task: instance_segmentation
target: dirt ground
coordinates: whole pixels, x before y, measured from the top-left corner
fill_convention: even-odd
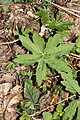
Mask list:
[[[39,33],[41,33],[41,27],[42,27],[40,22],[37,18],[36,21],[34,17],[35,7],[37,5],[29,4],[17,4],[9,6],[9,7],[7,12],[3,12],[1,8],[0,9],[0,120],[18,120],[17,116],[19,115],[16,112],[17,106],[18,106],[20,101],[23,100],[22,91],[23,91],[23,87],[20,72],[19,74],[19,70],[24,70],[25,68],[25,67],[17,65],[14,69],[8,69],[7,66],[14,58],[15,54],[21,53],[25,53],[25,49],[21,46],[20,42],[16,40],[14,36],[12,31],[16,29],[16,28],[20,29],[24,26],[26,28],[30,28],[38,32]],[[66,7],[68,11],[61,11],[62,13],[62,20],[69,20],[75,23],[75,24],[71,26],[70,34],[69,38],[67,38],[68,41],[72,41],[80,35],[80,1],[78,0],[65,0],[65,3],[64,0],[56,0],[56,4],[57,4],[63,7]],[[77,14],[75,15],[70,14],[70,9],[73,13]],[[80,68],[80,63],[78,60],[78,65]],[[44,96],[43,97],[47,99],[44,94]],[[50,11],[50,8],[47,9]],[[45,32],[44,30],[44,32],[43,35]]]

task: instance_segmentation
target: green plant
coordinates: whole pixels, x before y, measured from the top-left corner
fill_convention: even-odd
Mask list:
[[[0,0],[0,4],[7,4],[12,2],[12,0]],[[9,10],[8,9],[8,6],[7,5],[5,6],[0,7],[5,11]]]
[[[21,115],[20,120],[30,120],[30,116],[29,115],[25,110],[22,114],[22,117]]]
[[[52,120],[52,114],[49,112],[43,112],[43,120]]]
[[[77,81],[75,80],[76,76],[76,72],[70,67],[68,62],[66,62],[63,56],[64,55],[66,55],[70,53],[70,52],[73,48],[75,44],[71,43],[68,43],[64,44],[63,42],[63,38],[64,34],[62,31],[62,33],[60,32],[56,34],[52,37],[49,37],[48,42],[47,40],[47,44],[44,40],[44,39],[39,36],[38,33],[34,32],[33,35],[33,41],[30,40],[29,36],[27,36],[19,35],[19,38],[23,46],[28,50],[32,52],[30,55],[30,53],[28,54],[17,55],[15,59],[12,61],[23,64],[31,65],[35,63],[39,63],[38,64],[36,71],[36,79],[38,80],[38,84],[41,85],[43,79],[45,80],[47,73],[48,68],[47,66],[51,67],[51,68],[56,70],[62,76],[63,80],[61,83],[67,88],[65,89],[71,92],[74,93],[78,92],[80,95],[80,88]],[[76,83],[76,87],[75,85]]]
[[[23,70],[20,70],[20,74],[23,76],[26,76],[26,74],[29,78],[30,80],[33,75],[32,71],[31,73],[30,70],[27,72]]]
[[[21,120],[30,120],[30,114],[34,113],[34,111],[35,113],[39,106],[39,99],[40,93],[38,89],[36,89],[36,87],[32,85],[32,81],[29,79],[24,78],[23,80],[24,82],[24,97],[25,97],[27,101],[25,103],[21,102],[20,101],[20,106],[18,108],[16,112],[21,116],[20,119]]]
[[[37,88],[32,85],[32,81],[28,79],[25,79],[24,82],[24,96],[30,103],[30,108],[34,110],[35,110],[35,109],[39,104],[39,99],[40,93],[38,89],[35,89]]]
[[[76,114],[76,120],[80,120],[80,100],[72,100],[67,107],[63,110],[63,108],[62,104],[57,105],[56,112],[55,110],[53,114],[52,114],[49,112],[43,112],[43,119],[46,120],[73,120],[75,117]]]
[[[7,66],[8,69],[14,69],[15,68],[15,64],[13,62],[9,62],[9,64]]]
[[[56,16],[56,19],[54,18],[53,17],[47,10],[40,10],[36,12],[36,15],[40,16],[42,24],[43,24],[47,27],[48,27],[53,30],[56,29],[59,31],[68,30],[69,30],[69,27],[67,26],[73,25],[73,22],[67,21],[62,21],[61,18],[62,17],[61,12],[58,12]]]
[[[76,40],[76,50],[79,54],[80,52],[80,35]]]
[[[64,112],[62,111],[63,107],[62,104],[58,104],[60,105],[57,105],[56,111],[52,114],[49,112],[43,112],[43,119],[46,120],[61,120],[61,118]]]
[[[64,111],[63,113],[63,108],[62,104],[58,104],[56,110],[53,114],[53,120],[61,120],[61,116],[62,118]]]
[[[70,102],[68,106],[64,109],[64,112],[62,120],[72,120],[74,117],[76,113],[77,115],[76,120],[80,120],[80,100],[74,100]]]
[[[29,108],[30,104],[29,102],[26,103],[20,102],[20,105],[16,111],[21,117],[20,116],[20,120],[30,120],[30,117],[26,110]]]

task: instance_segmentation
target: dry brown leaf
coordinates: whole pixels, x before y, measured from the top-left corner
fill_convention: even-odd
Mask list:
[[[2,93],[5,97],[7,95],[12,87],[12,84],[10,83],[2,83],[4,84],[0,84],[0,96]]]
[[[22,98],[21,91],[21,86],[17,85],[13,87],[13,84],[11,83],[2,83],[4,84],[0,84],[0,120],[5,120],[3,119],[8,120],[16,120],[17,116],[16,110],[17,108],[17,106]],[[14,78],[10,76],[9,80],[10,78]]]

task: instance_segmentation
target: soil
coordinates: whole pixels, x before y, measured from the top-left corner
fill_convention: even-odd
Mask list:
[[[12,42],[16,40],[16,39],[13,34],[13,30],[17,29],[17,27],[20,31],[22,27],[27,28],[29,28],[36,31],[43,36],[45,33],[46,35],[45,30],[44,28],[43,32],[41,31],[42,27],[39,19],[35,19],[36,15],[34,14],[36,10],[35,11],[35,7],[37,3],[34,5],[35,4],[31,4],[27,3],[29,4],[16,4],[10,5],[7,11],[5,13],[0,7],[0,120],[18,120],[18,114],[16,113],[16,109],[17,109],[20,102],[20,101],[24,101],[22,93],[23,89],[22,77],[19,72],[20,70],[24,70],[27,68],[23,66],[17,64],[15,68],[11,69],[7,69],[9,68],[7,67],[12,60],[14,59],[15,55],[21,53],[21,54],[26,53],[26,51],[22,46],[19,41],[15,42]],[[71,41],[71,42],[80,35],[80,17],[75,16],[76,15],[71,15],[70,13],[65,11],[61,11],[62,13],[62,20],[69,20],[75,23],[75,24],[70,27],[70,34],[69,38],[66,39],[66,41]],[[65,0],[65,3],[64,0],[56,0],[56,4],[60,5],[60,6],[68,8],[68,11],[73,10],[73,13],[76,9],[77,12],[75,12],[78,16],[80,16],[80,2],[77,0]],[[48,95],[53,94],[49,91],[47,94],[43,94],[40,99],[42,101],[40,106],[40,110],[44,109],[47,107],[49,107],[49,104],[52,98]],[[63,98],[66,98],[68,95],[68,93],[64,92]],[[77,66],[79,69],[80,67],[80,61],[78,61]],[[41,120],[43,118],[34,118],[37,120]],[[46,8],[51,12],[51,8],[50,7]],[[48,80],[52,80],[54,79],[49,77]],[[60,98],[58,98],[58,92],[57,95],[57,100],[59,99],[60,101]],[[51,86],[48,85],[48,88],[49,90]],[[50,108],[50,112],[52,110],[54,109]],[[28,69],[30,69],[32,68],[29,68],[27,65]],[[54,83],[56,84],[55,81]],[[35,66],[34,67],[35,69]]]

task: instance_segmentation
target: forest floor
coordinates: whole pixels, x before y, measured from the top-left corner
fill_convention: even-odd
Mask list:
[[[33,4],[20,4],[14,3],[16,4],[11,4],[6,12],[2,11],[1,7],[0,10],[0,120],[18,120],[21,115],[18,113],[20,112],[18,108],[20,108],[20,102],[23,104],[28,104],[26,97],[25,99],[23,95],[24,89],[24,84],[23,80],[24,78],[28,78],[31,79],[28,76],[29,73],[30,75],[36,69],[36,65],[32,66],[25,66],[17,64],[14,64],[12,61],[15,57],[16,54],[22,54],[26,53],[26,51],[18,39],[17,40],[13,34],[13,30],[15,30],[18,28],[21,32],[21,29],[22,27],[37,31],[40,35],[45,37],[48,33],[49,31],[42,27],[39,19],[35,19],[35,14],[37,3]],[[53,112],[55,107],[54,105],[63,100],[66,101],[69,96],[69,92],[67,92],[63,91],[62,96],[60,96],[60,92],[61,88],[59,84],[56,83],[57,77],[46,76],[46,88],[47,88],[46,92],[42,91],[39,98],[40,102],[39,109],[38,107],[37,111],[31,113],[31,120],[42,120],[42,116],[41,113],[47,110],[51,112]],[[62,14],[62,20],[68,20],[74,22],[74,26],[73,24],[70,28],[70,35],[65,40],[65,41],[72,42],[79,36],[80,36],[80,4],[78,0],[69,0],[71,1],[65,0],[67,2],[64,2],[64,0],[57,0],[56,2],[59,6],[60,7],[62,6],[63,8],[57,8],[55,6],[56,11],[60,10]],[[76,56],[72,55],[71,60],[73,66],[78,72],[80,68],[80,58],[76,60]],[[51,14],[55,14],[52,11],[52,7],[48,6],[47,9]],[[35,75],[31,76],[31,78],[32,81],[34,86],[35,79]],[[57,93],[54,93],[53,90],[55,86],[59,89],[58,90]],[[21,74],[20,71],[24,71],[28,74],[25,75]],[[22,109],[21,107],[21,113],[24,111],[25,107]],[[63,10],[64,6],[66,9],[67,10]],[[38,90],[40,89],[38,85]],[[54,4],[53,7],[54,9]],[[69,12],[71,11],[72,13]]]

